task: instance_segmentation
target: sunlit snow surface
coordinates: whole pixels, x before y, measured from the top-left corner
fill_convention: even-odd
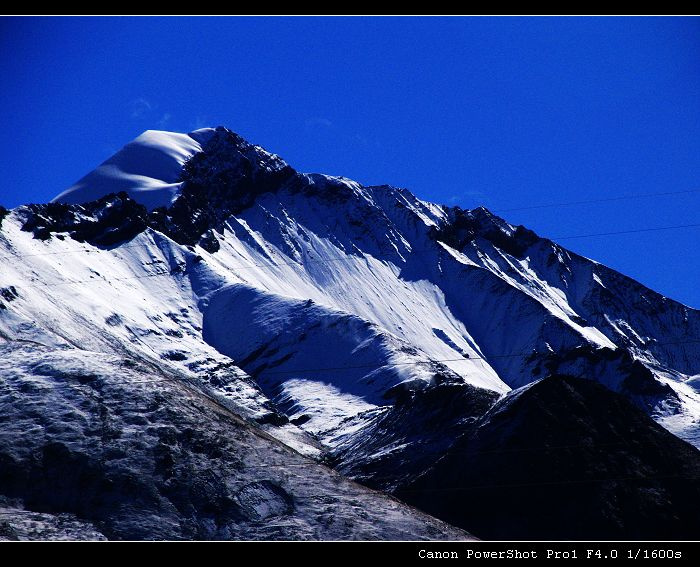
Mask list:
[[[178,193],[180,186],[178,180],[182,166],[191,156],[202,150],[201,144],[206,143],[214,129],[201,129],[188,134],[149,130],[145,132],[71,187],[56,197],[54,201],[74,204],[93,200],[110,193],[126,192],[134,199],[151,209],[161,206],[169,206]]]

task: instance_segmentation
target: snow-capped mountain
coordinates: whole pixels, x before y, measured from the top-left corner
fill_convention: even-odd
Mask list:
[[[39,405],[78,364],[90,376],[124,375],[107,395],[110,400],[154,395],[153,376],[163,372],[179,385],[166,393],[169,405],[185,383],[188,397],[211,400],[243,419],[248,427],[299,458],[322,460],[342,473],[378,489],[392,491],[425,508],[425,500],[406,497],[417,478],[434,479],[436,463],[475,432],[494,404],[533,396],[530,384],[549,384],[554,377],[586,378],[606,387],[580,393],[591,403],[622,395],[636,407],[626,405],[620,422],[642,420],[650,437],[655,426],[642,411],[682,439],[700,444],[700,312],[657,294],[633,280],[494,215],[484,208],[465,210],[424,202],[404,189],[387,186],[366,187],[345,178],[299,173],[279,158],[222,127],[183,134],[147,131],[50,203],[0,211],[1,294],[0,331],[6,360],[17,367],[17,393],[27,390]],[[33,423],[26,434],[7,428],[0,431],[0,451],[21,441],[23,447],[73,434],[66,447],[87,435],[82,430],[48,433],[47,423]],[[195,512],[197,529],[171,533],[235,536],[236,520],[208,532]],[[60,393],[66,415],[78,411],[89,422],[93,412],[73,394]],[[449,520],[479,536],[477,521],[456,519],[450,511]],[[680,458],[690,467],[699,453],[689,446]],[[63,506],[81,521],[104,522]],[[125,421],[121,431],[137,431],[142,424]],[[98,379],[76,380],[81,392]],[[107,527],[108,536],[124,536],[128,531]],[[139,381],[124,359],[142,368]],[[20,470],[30,466],[8,449]],[[590,418],[595,429],[603,417],[597,414]],[[260,532],[240,532],[243,537],[261,537]],[[59,359],[54,367],[40,360]]]
[[[126,146],[120,151],[58,196],[55,201],[74,203],[83,203],[107,194],[125,191],[133,198],[150,210],[159,206],[169,206],[179,194],[182,183],[179,181],[183,165],[194,155],[202,151],[202,147],[211,135],[210,128],[188,134],[154,131],[147,131]]]

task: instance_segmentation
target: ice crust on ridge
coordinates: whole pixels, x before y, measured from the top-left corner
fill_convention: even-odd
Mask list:
[[[181,184],[178,180],[184,163],[195,154],[202,151],[202,146],[215,133],[213,128],[204,128],[185,134],[154,130],[148,130],[124,147],[117,153],[56,197],[52,201],[73,204],[78,204],[97,199],[107,194],[123,191],[150,210],[163,206],[169,206],[177,195]]]

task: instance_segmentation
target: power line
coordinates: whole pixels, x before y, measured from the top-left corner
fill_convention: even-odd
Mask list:
[[[492,213],[500,213],[527,210],[558,207],[610,202],[639,199],[661,196],[670,196],[700,193],[700,189],[691,189],[689,190],[649,193],[585,200],[541,204],[519,207],[499,209],[494,209]],[[110,251],[116,249],[135,248],[151,246],[149,244],[135,244],[118,246],[113,249],[85,249],[65,251],[45,252],[0,257],[0,260],[5,259],[14,259],[18,257],[30,257],[84,252],[89,253],[94,253],[102,251]],[[689,225],[680,225],[672,227],[665,227],[625,231],[572,236],[566,236],[555,238],[551,238],[551,240],[557,240],[592,237],[593,236],[604,236],[656,230],[666,230],[675,228],[698,227],[700,224],[691,224]]]
[[[50,283],[43,283],[31,282],[43,287],[56,287],[66,285],[70,285],[101,282],[108,283],[115,281],[121,281],[137,279],[141,279],[153,277],[170,276],[177,274],[179,272],[156,272],[158,273],[153,273],[120,277],[112,277],[108,279],[104,278],[95,278],[91,279],[67,281]]]
[[[397,362],[391,362],[384,364],[379,363],[336,367],[331,367],[281,371],[272,370],[268,371],[264,370],[256,374],[257,376],[275,374],[287,374],[311,372],[330,372],[351,369],[376,368],[410,365],[430,364],[436,362],[449,362],[488,361],[493,359],[524,358],[534,355],[533,351],[526,353],[513,353],[499,354],[488,356],[473,356],[456,358],[434,359],[430,359],[417,361]],[[700,339],[695,340],[683,341],[677,341],[666,343],[654,343],[654,346],[664,346],[684,344],[700,344]],[[557,354],[553,352],[549,354]]]
[[[568,236],[563,236],[549,239],[554,241],[572,239],[576,239],[594,237],[629,234],[645,232],[662,231],[687,228],[695,228],[700,227],[700,223],[693,224],[676,225],[661,227],[654,227],[639,229],[635,229],[619,231],[588,234]]]
[[[475,356],[455,358],[433,359],[428,359],[416,361],[382,363],[381,361],[371,364],[339,366],[335,367],[305,368],[292,370],[278,371],[273,370],[269,371],[264,370],[254,374],[249,373],[239,366],[235,366],[253,377],[267,375],[292,374],[297,374],[317,372],[336,372],[340,371],[370,368],[382,368],[400,366],[409,366],[425,364],[430,364],[438,362],[454,362],[483,361],[487,362],[492,359],[515,358],[526,358],[532,356],[533,352],[519,353],[499,354],[486,357],[480,356]],[[152,379],[128,381],[119,382],[118,385],[127,385],[143,383],[164,382],[172,382],[179,383],[181,380],[166,378],[160,379]],[[654,343],[654,346],[662,346],[696,344],[700,344],[700,339],[695,340]],[[142,343],[159,356],[148,344]],[[196,378],[206,383],[206,379],[199,377]],[[540,354],[557,354],[553,352]],[[237,363],[234,359],[233,364]]]
[[[338,367],[331,367],[311,369],[302,369],[283,371],[262,371],[257,375],[284,374],[289,374],[305,372],[327,372],[357,369],[407,365],[430,364],[436,362],[447,362],[486,361],[494,359],[524,357],[531,356],[532,353],[510,353],[486,357],[476,356],[442,359],[433,359],[417,361],[382,364],[378,363]],[[57,286],[87,283],[118,281],[175,275],[182,272],[161,272],[110,278],[111,279],[94,278],[83,280],[48,283],[31,282],[46,287],[53,287]],[[563,237],[559,239],[609,235],[658,230],[667,230],[675,228],[700,227],[700,223],[690,225],[681,225],[624,231]],[[228,269],[235,271],[264,267],[290,265],[299,265],[297,261],[271,263],[232,267]],[[347,261],[347,256],[338,258],[316,259],[307,259],[306,263],[317,262],[323,263],[341,261]],[[655,345],[672,344],[690,344],[700,341],[682,341],[671,343],[655,343]],[[121,248],[132,248],[150,246],[150,244],[141,244],[137,245],[126,245]],[[146,381],[134,381],[129,383],[153,382],[162,380],[148,380]],[[77,250],[73,252],[92,252],[89,250]],[[63,252],[53,252],[48,254],[59,254]]]
[[[668,474],[666,475],[643,475],[620,477],[609,477],[569,479],[526,482],[488,484],[452,487],[418,488],[409,488],[399,489],[397,493],[452,492],[466,491],[482,489],[507,488],[596,483],[607,482],[626,482],[661,480],[700,480],[700,476],[677,474]],[[444,454],[446,457],[464,455],[473,456],[483,454],[516,452],[547,451],[556,449],[602,447],[610,446],[629,445],[629,442],[622,441],[617,443],[585,444],[576,444],[548,447],[506,449],[506,450],[451,452],[448,448]],[[336,470],[327,464],[309,459],[307,462],[295,463],[269,463],[258,465],[244,465],[242,469],[235,470],[242,473],[251,470],[269,469],[278,468],[285,469],[299,467],[321,467]],[[53,514],[49,512],[45,512],[22,510],[10,511],[0,511],[0,516],[11,516],[25,514]],[[319,496],[293,496],[297,499],[316,498]],[[375,490],[380,493],[387,494],[381,490]]]
[[[496,209],[492,212],[498,213],[558,207],[580,205],[630,200],[661,196],[672,196],[676,195],[700,193],[700,189],[691,189],[689,190],[651,193],[631,195],[602,198],[595,199],[553,203],[532,205],[526,206],[500,209]]]
[[[700,223],[662,226],[611,232],[605,232],[576,235],[562,236],[554,238],[540,237],[544,240],[557,241],[571,239],[578,239],[596,237],[637,233],[673,230],[674,229],[696,228],[700,227]],[[310,263],[328,263],[344,261],[348,261],[348,255],[344,257],[332,258],[306,259],[302,261],[272,262],[261,264],[251,264],[243,266],[228,266],[229,270],[235,272],[258,268],[282,267],[288,265],[302,265]],[[114,277],[109,279],[95,278],[81,280],[36,284],[45,287],[53,287],[65,285],[73,285],[87,283],[117,281],[174,275],[178,273],[185,273],[175,271],[118,277]],[[409,253],[418,253],[426,251],[433,251],[433,249],[410,250]],[[6,258],[14,259],[24,257],[19,255]],[[67,253],[88,251],[86,250],[67,251]],[[135,247],[150,246],[150,244],[130,246]]]
[[[508,449],[480,450],[481,451],[452,451],[450,446],[445,449],[444,455],[457,456],[499,454],[523,452],[527,453],[578,448],[600,448],[626,446],[631,446],[630,441],[618,441],[620,442],[598,443],[581,443],[555,446],[531,447],[519,447]],[[295,463],[287,464],[254,465],[244,466],[245,470],[250,469],[272,467],[303,466],[310,466],[316,464],[327,466],[326,464],[311,460],[305,463]],[[638,443],[636,444],[647,445],[648,442]]]
[[[259,268],[279,267],[289,265],[296,265],[312,263],[328,263],[344,261],[348,261],[348,256],[343,257],[331,258],[317,258],[319,259],[307,258],[302,262],[298,261],[276,262],[262,264],[250,264],[243,266],[228,266],[228,270],[236,272],[250,269]],[[163,272],[117,277],[113,277],[109,279],[98,278],[50,283],[40,283],[36,284],[46,287],[86,283],[94,283],[100,281],[104,282],[146,278],[150,277],[169,276],[185,272],[179,271],[169,271]],[[151,244],[141,244],[143,245],[126,246],[129,247],[147,247]],[[87,250],[76,250],[74,251],[67,251],[66,253],[82,252]],[[417,250],[413,252],[429,251],[434,249],[426,249],[424,250]],[[23,256],[16,256],[11,258],[25,257]],[[0,260],[4,258],[0,257]]]
[[[612,443],[597,443],[589,444],[583,443],[546,447],[530,447],[499,450],[473,451],[469,452],[461,451],[451,451],[449,447],[444,451],[443,456],[473,456],[489,454],[500,454],[518,452],[537,452],[559,450],[574,448],[602,448],[614,446],[629,445],[631,443],[624,441]],[[287,463],[268,463],[257,465],[249,465],[241,463],[231,463],[231,467],[237,472],[243,473],[252,470],[285,469],[301,467],[302,468],[315,467],[319,466],[333,470],[337,470],[326,463],[321,462],[308,458],[307,462]],[[20,510],[19,513],[24,513],[33,514],[42,512],[37,512]],[[0,510],[0,517],[5,513]],[[236,468],[241,464],[243,468]],[[12,515],[11,511],[8,515]],[[102,462],[99,458],[98,461]]]
[[[91,249],[85,248],[70,250],[34,253],[26,254],[18,254],[6,256],[0,256],[0,260],[8,260],[20,258],[34,257],[55,255],[79,253],[90,253],[109,252],[122,249],[148,247],[153,245],[149,243],[145,244],[127,244],[116,246],[112,249],[102,248],[93,248]]]

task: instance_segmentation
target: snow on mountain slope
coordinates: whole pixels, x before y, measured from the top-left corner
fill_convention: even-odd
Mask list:
[[[187,265],[195,263],[197,255],[157,233],[140,234],[125,247],[103,249],[78,243],[69,238],[53,240],[50,252],[42,241],[27,240],[11,216],[4,222],[1,240],[16,237],[21,245],[12,252],[23,255],[24,261],[16,263],[10,255],[2,275],[7,281],[26,282],[14,287],[16,296],[6,294],[0,313],[0,336],[6,340],[66,348],[71,347],[101,352],[139,355],[161,366],[174,368],[215,388],[218,396],[236,405],[236,411],[251,419],[259,420],[265,428],[276,414],[254,381],[201,338],[201,313],[188,278],[183,275]],[[319,450],[294,427],[283,424],[274,431],[289,444],[307,454],[317,454]]]
[[[241,418],[182,376],[139,358],[73,348],[54,348],[10,342],[0,346],[0,509],[1,538],[144,539],[449,539],[470,539],[469,535],[392,499],[347,480],[335,472],[295,452]]]
[[[583,329],[596,334],[601,345],[621,344],[649,363],[673,368],[684,373],[693,373],[700,365],[700,351],[690,338],[700,336],[700,319],[698,311],[662,296],[631,279],[598,263],[577,255],[550,241],[538,240],[525,252],[514,258],[500,253],[478,254],[474,243],[465,250],[476,262],[501,274],[507,273],[524,290],[533,289],[532,283],[536,282],[538,291],[549,295],[552,303],[558,304],[561,310],[576,319]]]
[[[426,471],[500,395],[551,375],[569,375],[596,381],[621,394],[680,437],[700,444],[700,313],[646,289],[637,282],[480,209],[469,211],[426,203],[405,190],[388,186],[365,187],[344,177],[299,173],[277,156],[220,127],[184,135],[148,131],[52,203],[0,211],[0,343],[73,357],[133,359],[180,381],[303,455],[332,462],[337,469],[383,489],[393,489]]]
[[[503,394],[555,370],[551,365],[564,364],[577,375],[609,377],[604,380],[666,419],[672,414],[687,415],[685,436],[692,435],[696,390],[683,387],[683,404],[668,403],[675,395],[663,385],[685,384],[700,372],[700,348],[688,341],[700,338],[699,312],[657,295],[632,280],[482,210],[464,211],[423,202],[406,190],[387,186],[365,187],[345,178],[296,173],[284,161],[220,127],[184,135],[147,132],[107,162],[120,166],[111,170],[117,185],[95,183],[57,199],[78,202],[136,183],[127,192],[150,209],[155,204],[135,175],[172,183],[172,207],[149,213],[117,195],[92,208],[18,208],[5,218],[0,234],[4,253],[18,258],[2,276],[2,287],[13,286],[19,292],[3,313],[2,325],[8,336],[46,332],[67,342],[96,350],[133,348],[200,377],[227,363],[232,368],[252,353],[234,338],[247,335],[258,349],[271,332],[264,316],[243,322],[251,313],[235,302],[247,295],[222,291],[233,284],[245,284],[271,313],[314,300],[320,324],[344,312],[368,323],[381,335],[414,348],[417,357],[442,362],[465,382]],[[304,319],[286,328],[283,368],[295,371],[283,376],[283,398],[293,420],[313,402],[294,374],[305,368],[336,367],[324,361],[334,349],[309,350],[302,342],[295,346],[288,333]],[[237,394],[257,419],[266,414],[266,396],[243,370],[229,371],[248,378]],[[229,295],[225,308],[234,313],[217,333],[201,335],[207,305]],[[426,370],[418,363],[391,372],[398,378],[379,383],[390,388],[401,382],[425,382]],[[603,353],[620,350],[641,361],[648,372],[639,372]],[[385,399],[369,387],[355,399],[379,408]],[[382,349],[374,349],[374,371],[395,360]],[[338,371],[321,372],[312,387],[337,383]],[[555,358],[562,353],[579,353],[576,364]],[[230,379],[225,388],[236,389],[237,379]],[[254,373],[257,366],[240,363]]]
[[[110,193],[124,191],[138,202],[143,204],[149,209],[170,205],[179,192],[180,186],[179,179],[183,164],[196,153],[202,151],[202,147],[213,133],[213,129],[206,128],[185,134],[151,130],[146,131],[93,171],[82,178],[71,187],[56,197],[53,202],[72,203],[80,203],[91,201]]]
[[[419,389],[447,381],[463,382],[459,376],[440,363],[424,364],[429,358],[418,349],[360,317],[303,300],[274,295],[243,284],[237,284],[223,288],[211,295],[204,310],[203,337],[210,344],[231,358],[257,380],[263,390],[293,422],[303,424],[304,428],[325,440],[324,433],[339,427],[342,421],[372,409],[389,404],[401,386]],[[235,321],[245,321],[245,325],[238,325],[235,332],[230,332]]]
[[[201,310],[209,294],[237,281],[278,296],[314,301],[327,308],[354,314],[444,364],[469,383],[503,393],[543,375],[545,362],[552,364],[551,355],[586,345],[592,352],[623,347],[652,371],[636,389],[651,392],[644,404],[663,409],[668,392],[652,384],[684,382],[700,369],[699,348],[680,340],[700,336],[700,319],[697,312],[661,297],[613,271],[578,256],[519,227],[514,227],[483,209],[463,211],[422,202],[408,191],[387,186],[365,187],[344,178],[298,174],[276,156],[250,144],[223,128],[184,135],[147,133],[113,158],[132,173],[182,179],[172,207],[162,214],[124,214],[126,226],[112,227],[99,237],[110,249],[94,253],[61,253],[74,245],[67,241],[36,242],[18,228],[32,230],[39,239],[55,231],[95,243],[94,228],[111,222],[102,211],[119,211],[123,203],[109,203],[91,214],[95,221],[80,221],[90,215],[73,213],[69,221],[53,218],[65,213],[17,210],[6,219],[4,234],[13,234],[9,248],[16,254],[57,247],[55,257],[36,257],[24,266],[46,278],[109,279],[111,283],[94,282],[52,287],[49,312],[66,303],[74,310],[77,302],[64,300],[61,295],[94,295],[87,305],[105,304],[99,317],[110,318],[110,293],[142,298],[125,300],[125,326],[100,323],[101,335],[127,340],[183,366],[200,368],[199,352],[202,359],[222,357],[201,338]],[[184,343],[176,347],[168,328],[143,311],[158,304],[158,317],[185,309],[192,321],[167,315],[165,320],[188,328]],[[129,156],[142,151],[165,155],[170,168],[167,176]],[[75,330],[79,338],[84,319],[96,324],[92,313],[81,313]],[[98,256],[103,256],[110,271],[93,274]],[[178,165],[189,151],[196,151],[184,167]],[[95,286],[117,289],[92,293]],[[120,236],[130,243],[114,248]],[[423,372],[415,365],[406,374]],[[584,363],[579,372],[591,375]],[[144,194],[132,191],[143,203]]]

